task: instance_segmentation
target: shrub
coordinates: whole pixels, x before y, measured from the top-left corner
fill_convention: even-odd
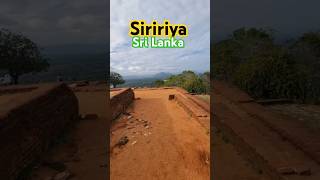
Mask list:
[[[212,69],[214,78],[232,82],[255,98],[288,98],[302,102],[308,102],[315,103],[320,102],[320,33],[306,33],[291,45],[279,45],[274,43],[271,33],[262,29],[254,29],[256,28],[246,29],[243,28],[235,31],[229,39],[218,42],[213,47],[213,64]]]
[[[239,87],[244,90],[250,95],[256,98],[287,98],[304,101],[306,99],[307,79],[307,74],[304,70],[300,69],[294,64],[293,64],[287,59],[283,57],[276,58],[272,58],[264,58],[254,59],[246,63],[241,64],[237,70],[234,77],[234,83]]]
[[[183,88],[189,92],[191,93],[195,93],[199,94],[206,93],[206,83],[202,78],[202,77],[196,74],[192,71],[183,71],[181,74],[175,75],[170,76],[169,78],[164,81],[164,86],[175,86]]]

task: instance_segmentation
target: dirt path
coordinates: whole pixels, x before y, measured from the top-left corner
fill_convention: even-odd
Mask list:
[[[161,90],[136,90],[135,95],[137,99],[128,110],[130,114],[120,117],[111,129],[111,147],[112,151],[110,156],[111,164],[111,179],[123,180],[132,179],[160,179],[175,180],[180,179],[184,180],[193,179],[201,180],[203,179],[208,180],[210,172],[209,157],[209,134],[196,120],[189,115],[174,101],[168,101],[168,95],[179,93],[173,89],[163,89]],[[120,138],[125,136],[129,137],[128,143],[120,147],[116,146]]]

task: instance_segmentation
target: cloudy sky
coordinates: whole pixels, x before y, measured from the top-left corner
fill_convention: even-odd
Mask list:
[[[305,1],[301,0],[213,0],[213,21],[214,31],[213,38],[216,40],[222,39],[230,35],[233,30],[242,27],[253,27],[270,28],[274,29],[276,38],[283,40],[290,38],[294,38],[305,32],[310,31],[320,30],[320,13],[319,9],[320,5],[320,0],[309,0]]]
[[[186,69],[190,69],[201,72],[209,69],[209,14],[210,8],[208,0],[110,0],[111,12],[110,22],[111,28],[110,32],[111,40],[111,69],[127,75],[137,75],[152,74],[160,72],[178,72]],[[108,14],[107,5],[108,1],[103,0],[0,0],[0,28],[7,28],[13,31],[25,34],[41,46],[48,49],[57,49],[63,52],[69,52],[71,46],[74,52],[81,52],[88,50],[105,49],[105,45],[108,41],[106,32]],[[320,0],[310,0],[306,1],[296,0],[213,0],[213,7],[213,38],[217,40],[227,37],[234,30],[241,27],[264,27],[276,29],[276,36],[284,39],[293,38],[307,31],[320,30]],[[167,18],[173,23],[183,23],[189,25],[190,36],[186,38],[186,49],[131,49],[131,39],[127,34],[130,19],[144,19],[149,22],[154,19],[160,22]]]
[[[15,32],[19,32],[26,35],[42,47],[66,47],[66,45],[76,45],[76,47],[102,44],[106,44],[108,40],[106,39],[107,9],[107,1],[101,0],[23,0],[0,0],[0,28],[6,28]],[[61,49],[61,51],[69,51],[66,49]]]
[[[110,41],[110,51],[111,70],[118,72],[124,75],[150,75],[162,72],[176,73],[185,70],[193,70],[199,72],[208,71],[210,66],[210,17],[210,7],[209,0],[165,0],[161,1],[157,0],[111,0],[110,9],[111,9],[110,16]],[[130,20],[146,20],[148,24],[153,20],[157,20],[161,25],[164,19],[168,19],[170,23],[181,24],[187,24],[189,28],[189,35],[185,40],[185,48],[179,49],[164,49],[148,48],[140,49],[131,47],[131,39],[128,35]]]

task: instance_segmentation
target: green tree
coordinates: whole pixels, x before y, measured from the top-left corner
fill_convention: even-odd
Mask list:
[[[14,84],[18,84],[19,77],[24,74],[31,73],[35,73],[40,72],[46,70],[49,66],[46,58],[41,54],[40,50],[36,44],[24,35],[14,33],[8,30],[3,30],[3,28],[0,32],[0,69],[6,71],[12,78]]]
[[[288,98],[292,99],[301,100],[305,99],[306,85],[306,73],[292,62],[287,54],[277,54],[275,51],[272,56],[268,57],[261,57],[257,59],[252,59],[248,62],[240,65],[235,74],[234,83],[239,87],[247,92],[252,96],[256,98]]]
[[[110,75],[110,83],[114,86],[112,87],[116,88],[116,86],[120,84],[124,84],[125,82],[125,81],[122,76],[118,73],[114,72],[111,72]]]
[[[205,93],[206,91],[206,87],[201,77],[200,77],[195,73],[193,71],[187,70],[189,71],[183,71],[181,74],[175,75],[170,76],[164,83],[165,86],[175,86],[183,88],[187,90],[188,92],[193,93],[199,93],[197,94]]]
[[[205,87],[207,95],[209,92],[210,94],[210,83],[211,85],[210,78],[210,72],[206,72],[202,74],[201,77],[203,83]]]
[[[215,78],[224,80],[228,81],[232,81],[235,72],[239,65],[246,62],[252,58],[263,57],[268,56],[274,44],[273,42],[272,31],[268,30],[252,28],[247,29],[245,28],[241,28],[234,31],[232,35],[227,39],[214,44],[213,47],[213,62],[212,71]]]
[[[307,76],[306,83],[307,83],[306,98],[309,101],[316,102],[320,102],[320,70],[319,72],[320,66],[320,33],[319,31],[317,32],[309,32],[305,33],[299,38],[289,47],[290,53],[291,58],[298,64],[299,68],[307,72]]]
[[[282,44],[276,44],[273,39],[272,32],[267,30],[251,28],[248,29],[242,28],[233,32],[232,37],[214,44],[213,49],[213,64],[212,69],[214,78],[225,80],[235,84],[252,96],[256,98],[288,98],[304,102],[308,99],[319,100],[320,88],[319,68],[320,62],[320,33],[306,33],[289,47]]]
[[[158,87],[164,86],[164,81],[162,80],[156,80],[154,83],[155,86]]]

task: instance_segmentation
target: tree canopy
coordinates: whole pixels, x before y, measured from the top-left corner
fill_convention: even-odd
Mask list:
[[[275,43],[272,33],[274,31],[252,28],[242,28],[237,30],[228,38],[213,45],[213,63],[212,70],[214,78],[231,82],[247,92],[252,96],[256,98],[289,98],[303,102],[310,101],[319,101],[320,91],[320,75],[319,70],[320,66],[320,34],[312,32],[303,34],[303,36],[289,44],[279,44]]]
[[[155,85],[159,87],[160,86],[175,86],[183,88],[187,90],[188,92],[192,93],[203,94],[201,93],[206,93],[210,92],[208,90],[210,86],[209,81],[207,81],[208,75],[210,73],[204,73],[206,74],[199,75],[193,72],[194,71],[186,70],[188,71],[183,71],[182,73],[175,75],[170,76],[170,77],[165,80],[161,82],[160,80],[155,81]]]
[[[18,79],[21,75],[29,73],[35,73],[40,72],[47,69],[49,65],[46,58],[42,55],[36,43],[31,40],[25,36],[21,34],[17,34],[10,31],[2,29],[0,32],[0,70],[6,71],[13,79],[13,83],[16,84],[18,83]]]
[[[115,89],[116,87],[116,86],[120,84],[124,84],[125,82],[125,81],[122,76],[118,73],[114,72],[111,72],[110,75],[110,84],[112,84]]]

